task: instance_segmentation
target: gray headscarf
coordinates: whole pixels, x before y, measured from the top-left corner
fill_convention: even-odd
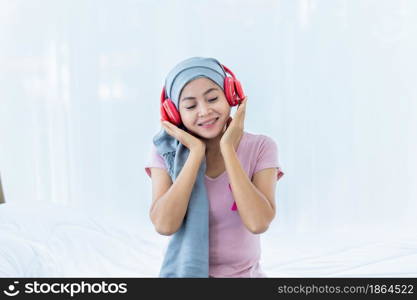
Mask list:
[[[189,201],[188,208],[180,228],[170,239],[160,271],[159,277],[209,277],[209,205],[205,183],[206,161],[205,159],[201,163]],[[169,73],[166,79],[165,83],[166,95],[174,102],[179,112],[179,97],[184,86],[189,82],[200,77],[205,77],[215,82],[224,90],[224,79],[226,75],[225,71],[219,62],[215,58],[193,57],[180,62]],[[189,154],[189,150],[177,140],[171,136],[162,128],[160,132],[153,137],[153,142],[156,147],[157,151],[163,158],[173,182],[176,179],[186,161]],[[180,128],[187,130],[182,124]]]

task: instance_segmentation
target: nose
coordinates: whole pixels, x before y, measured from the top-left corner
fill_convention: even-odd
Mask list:
[[[199,105],[199,112],[198,110],[199,117],[201,117],[206,115],[210,113],[211,109],[209,105],[206,103],[204,102]]]

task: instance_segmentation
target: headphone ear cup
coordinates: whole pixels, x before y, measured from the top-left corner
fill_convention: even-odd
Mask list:
[[[245,97],[245,95],[241,84],[239,80],[236,79],[234,82],[235,86],[235,89],[239,98],[241,99],[239,100],[243,100]]]
[[[230,106],[235,106],[237,103],[235,98],[236,96],[235,88],[233,80],[233,78],[229,77],[225,77],[224,84],[224,88],[226,99],[227,99]]]
[[[170,122],[177,126],[179,126],[181,123],[181,119],[180,115],[171,99],[167,98],[163,103],[161,108],[161,114],[166,116]],[[162,107],[164,108],[164,111],[162,113]]]
[[[165,121],[170,121],[170,120],[165,110],[164,103],[164,101],[160,107],[160,111],[162,120]]]

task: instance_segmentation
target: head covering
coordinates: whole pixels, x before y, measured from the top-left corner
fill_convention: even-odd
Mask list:
[[[205,77],[212,80],[224,90],[224,79],[226,75],[225,71],[219,62],[215,58],[192,57],[177,64],[169,73],[166,78],[165,85],[167,95],[174,103],[179,111],[179,97],[184,86],[189,82],[200,77]]]
[[[164,258],[159,275],[159,277],[209,277],[209,204],[205,185],[206,159],[204,158],[200,166],[190,197],[187,210],[180,228],[170,239]],[[200,77],[205,77],[212,80],[224,90],[224,79],[227,75],[220,63],[215,58],[193,57],[180,62],[169,73],[166,78],[165,87],[167,95],[174,103],[179,111],[179,97],[184,86],[189,82]],[[189,150],[177,140],[171,136],[162,128],[159,133],[154,136],[153,141],[158,153],[162,156],[168,169],[169,174],[174,182],[179,174],[189,155]],[[179,128],[185,129],[183,125]]]

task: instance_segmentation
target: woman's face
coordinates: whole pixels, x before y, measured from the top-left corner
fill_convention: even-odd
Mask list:
[[[181,118],[184,125],[189,131],[205,139],[211,139],[217,137],[222,131],[230,115],[231,109],[223,91],[218,85],[208,78],[203,77],[193,80],[185,85],[180,95],[179,105]],[[208,125],[214,121],[215,121],[212,125]]]

